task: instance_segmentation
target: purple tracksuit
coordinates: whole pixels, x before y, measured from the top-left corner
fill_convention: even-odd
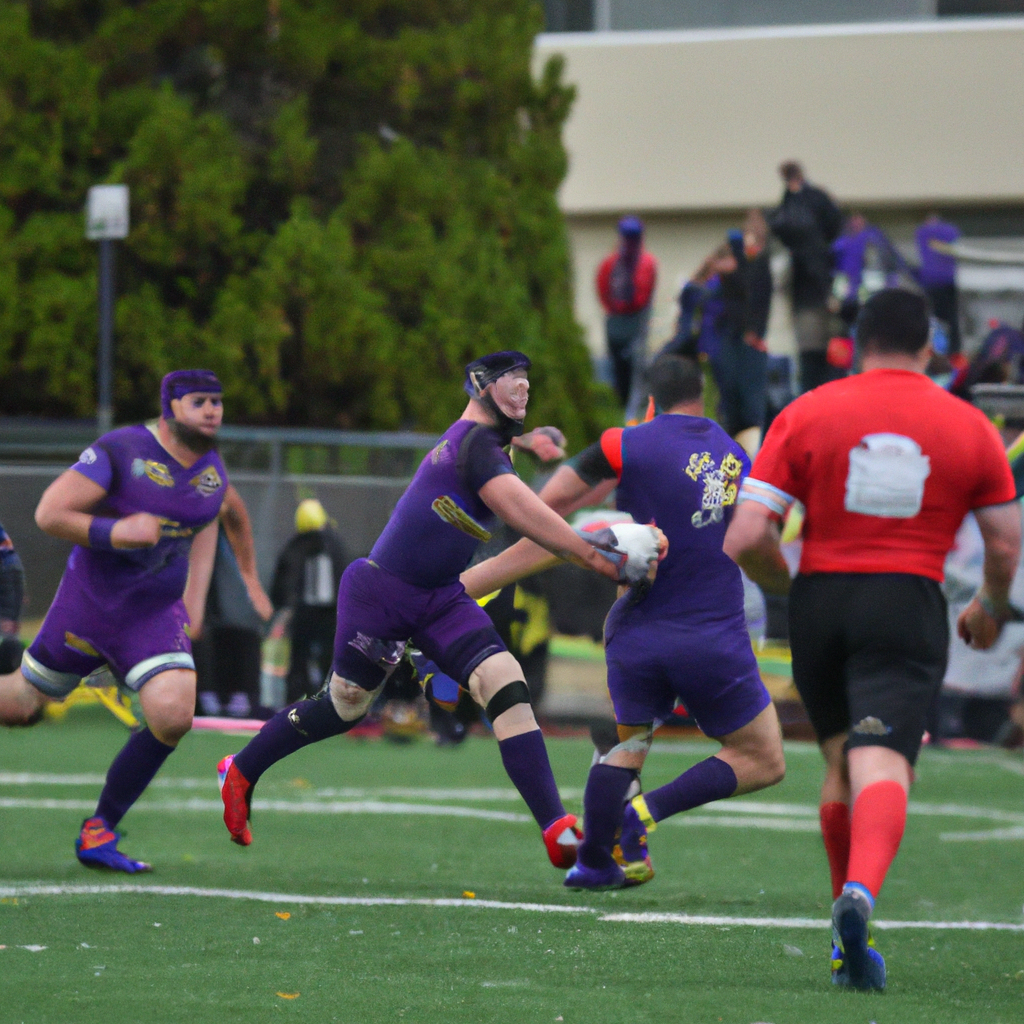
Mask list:
[[[186,469],[164,449],[152,429],[142,425],[121,428],[104,435],[83,452],[74,469],[107,491],[95,512],[99,516],[118,518],[145,511],[161,518],[161,540],[152,548],[125,550],[98,550],[76,545],[71,552],[60,586],[36,639],[25,653],[22,670],[26,678],[46,695],[62,699],[85,677],[108,669],[115,679],[136,691],[157,673],[173,668],[194,668],[186,627],[189,621],[182,598],[188,574],[188,556],[194,536],[218,516],[227,481],[226,472],[217,452],[207,453]]]

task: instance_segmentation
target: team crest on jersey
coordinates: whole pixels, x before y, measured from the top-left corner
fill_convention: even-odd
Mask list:
[[[97,456],[95,450],[90,446],[85,449],[79,456],[79,461],[87,465],[94,464],[97,460]]]
[[[202,496],[210,496],[223,486],[223,481],[215,467],[209,466],[189,481],[190,486],[194,486]]]
[[[137,478],[144,476],[158,485],[166,487],[173,487],[175,482],[167,466],[152,460],[144,460],[140,458],[135,458],[132,464],[132,475]]]
[[[438,444],[431,452],[431,463],[436,466],[443,459],[450,460],[452,453],[449,447],[449,440],[445,439]]]
[[[742,471],[742,463],[731,453],[726,454],[719,467],[708,451],[699,454],[693,453],[684,471],[693,481],[703,481],[703,492],[701,498],[701,508],[691,516],[692,526],[702,528],[722,521],[726,507],[735,504],[738,491],[737,481]]]

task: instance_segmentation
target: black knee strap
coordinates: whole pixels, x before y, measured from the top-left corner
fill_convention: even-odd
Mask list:
[[[509,683],[500,689],[492,696],[485,709],[488,718],[492,723],[503,713],[518,704],[530,704],[530,693],[527,684],[523,681],[515,681]]]

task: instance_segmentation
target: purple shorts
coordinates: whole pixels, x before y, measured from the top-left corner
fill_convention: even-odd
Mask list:
[[[669,720],[678,699],[708,737],[720,738],[750,723],[771,701],[763,684],[742,619],[735,628],[687,628],[671,621],[633,622],[612,628],[606,638],[608,685],[618,724],[638,725]]]
[[[337,628],[335,638],[333,672],[369,690],[375,689],[401,657],[406,641],[410,641],[445,673],[465,687],[475,668],[490,656],[507,650],[488,616],[458,582],[430,590],[407,583],[368,559],[357,559],[344,570],[339,590]]]
[[[67,696],[84,679],[95,685],[120,684],[136,692],[155,675],[170,669],[195,669],[190,640],[186,632],[189,619],[182,600],[156,607],[139,608],[138,604],[118,609],[101,608],[65,577],[35,639],[23,655],[22,673],[29,682],[47,696],[60,700]]]

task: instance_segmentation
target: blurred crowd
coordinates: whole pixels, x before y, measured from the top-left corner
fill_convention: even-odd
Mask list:
[[[700,264],[678,294],[679,315],[673,336],[655,349],[698,357],[705,363],[717,388],[716,419],[753,455],[774,415],[795,395],[852,372],[856,357],[855,323],[859,309],[869,296],[886,287],[903,287],[926,295],[932,312],[934,357],[928,375],[963,398],[977,382],[1020,383],[1024,335],[1016,326],[993,322],[979,349],[968,358],[962,350],[956,252],[960,231],[937,214],[930,214],[915,232],[916,260],[908,259],[884,232],[855,209],[845,214],[827,190],[808,181],[799,162],[786,161],[778,169],[784,185],[779,204],[768,210],[753,209]],[[597,268],[596,288],[605,314],[607,353],[627,424],[644,416],[645,373],[653,355],[648,337],[658,270],[657,259],[644,247],[644,224],[631,215],[620,220],[618,243]],[[775,285],[789,297],[796,357],[769,353],[765,340]],[[788,267],[783,281],[773,282],[771,253],[788,253]]]

